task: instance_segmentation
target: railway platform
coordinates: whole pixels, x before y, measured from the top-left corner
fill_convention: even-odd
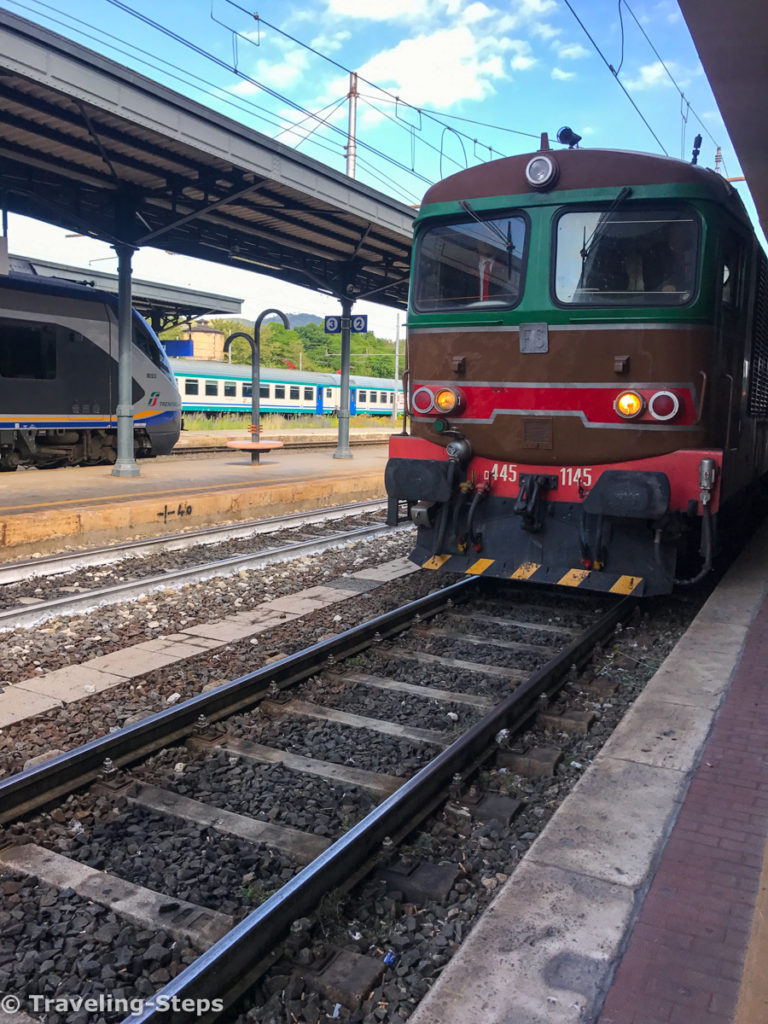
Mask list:
[[[349,459],[334,459],[334,447],[277,450],[262,453],[259,464],[251,461],[250,452],[224,451],[140,460],[140,476],[114,477],[109,466],[41,470],[27,469],[0,476],[0,561],[72,548],[159,535],[204,526],[385,496],[384,473],[387,456],[387,444],[356,444]]]
[[[766,523],[715,591],[568,798],[560,807],[410,1020],[410,1024],[463,1024],[473,1019],[488,1024],[767,1024],[768,980],[764,967],[768,946],[768,538]]]

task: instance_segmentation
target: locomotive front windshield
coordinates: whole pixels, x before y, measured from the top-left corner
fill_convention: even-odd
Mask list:
[[[570,210],[559,216],[556,229],[555,296],[560,303],[608,306],[671,306],[688,304],[696,289],[699,240],[699,224],[694,213],[682,204],[653,207],[636,205],[621,208]]]
[[[524,218],[518,215],[490,218],[469,217],[464,221],[430,227],[420,235],[416,245],[412,299],[414,308],[421,312],[437,312],[466,309],[505,308],[514,306],[520,301],[524,274],[524,255],[527,226]]]

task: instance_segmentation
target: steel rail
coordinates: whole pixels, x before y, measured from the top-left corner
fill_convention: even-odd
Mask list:
[[[364,527],[267,549],[245,555],[238,555],[215,561],[170,571],[162,574],[129,581],[20,608],[16,607],[0,611],[0,632],[20,627],[35,625],[54,616],[80,614],[112,604],[123,602],[133,597],[230,574],[246,567],[252,568],[313,554],[320,554],[356,541],[366,541],[412,528],[408,523],[395,527],[381,525]]]
[[[270,692],[270,683],[285,687],[314,674],[329,657],[347,657],[375,642],[408,628],[417,616],[435,615],[451,600],[463,599],[477,587],[480,577],[470,577],[361,624],[335,636],[190,699],[172,708],[164,710],[27,770],[0,781],[0,823],[9,822],[99,777],[106,759],[118,766],[127,765],[193,733],[202,715],[211,722],[250,708]]]
[[[612,632],[618,622],[629,616],[636,604],[632,598],[624,598],[553,660],[535,672],[510,695],[304,869],[150,999],[142,1011],[130,1018],[130,1024],[183,1024],[216,1019],[217,1013],[200,1016],[185,1007],[200,1007],[198,1000],[224,999],[226,1010],[263,972],[272,949],[283,938],[292,921],[313,911],[324,894],[349,882],[379,850],[385,837],[410,830],[444,797],[454,776],[486,758],[493,748],[495,735],[503,727],[515,727],[527,720],[539,697],[566,676],[572,665],[581,665],[598,643]],[[452,588],[467,587],[471,581],[463,581]]]
[[[105,565],[131,557],[140,557],[162,551],[182,550],[197,544],[215,544],[229,539],[252,536],[273,532],[285,527],[290,528],[330,521],[352,515],[383,510],[386,506],[386,499],[374,499],[345,505],[327,507],[311,512],[298,512],[285,515],[162,535],[154,538],[137,540],[78,551],[15,561],[0,566],[0,584],[8,584],[38,577],[61,574],[92,565]]]

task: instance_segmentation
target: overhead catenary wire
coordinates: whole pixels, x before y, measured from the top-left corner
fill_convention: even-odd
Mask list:
[[[593,37],[589,32],[585,25],[574,9],[569,0],[564,0],[565,4],[571,12],[598,54],[605,64],[635,110],[653,137],[664,154],[668,156],[668,152],[646,118],[643,114],[626,88],[619,78],[617,73],[604,54]]]

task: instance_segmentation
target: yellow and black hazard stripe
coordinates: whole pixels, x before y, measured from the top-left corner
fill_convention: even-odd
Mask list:
[[[485,558],[472,559],[462,555],[432,555],[425,561],[418,560],[422,568],[474,575],[486,575],[515,580],[551,584],[574,588],[580,588],[621,595],[642,595],[645,588],[644,577],[578,568],[564,568],[548,567],[532,562],[523,562],[510,572],[509,566],[497,560]]]

